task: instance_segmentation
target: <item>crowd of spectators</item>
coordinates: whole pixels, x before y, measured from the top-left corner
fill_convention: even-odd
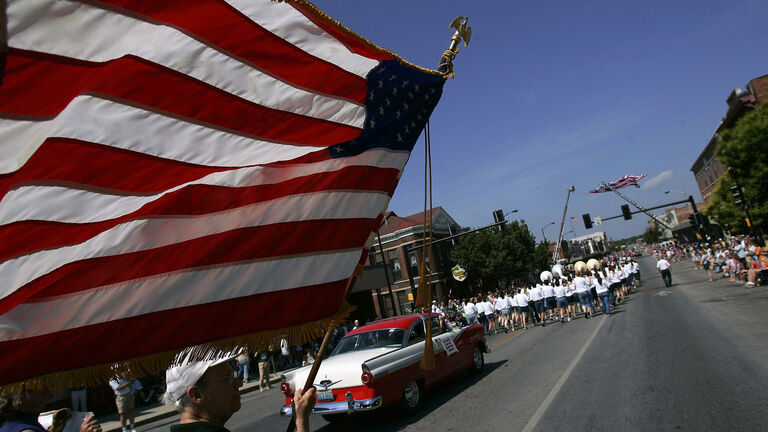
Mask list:
[[[753,238],[749,236],[734,236],[734,237],[684,245],[671,245],[654,249],[653,254],[657,257],[664,256],[671,262],[687,259],[691,260],[695,269],[705,272],[709,281],[726,278],[733,283],[751,287],[768,284],[768,255],[764,252],[768,244],[761,245]]]

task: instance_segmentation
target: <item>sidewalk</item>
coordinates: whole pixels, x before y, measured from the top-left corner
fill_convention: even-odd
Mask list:
[[[136,408],[135,423],[138,432],[141,430],[140,426],[162,419],[172,417],[178,415],[178,411],[174,408],[160,403],[150,405]],[[120,432],[121,428],[119,416],[116,412],[115,414],[99,417],[98,420],[102,427],[102,432]],[[258,390],[258,379],[250,381],[239,390],[243,394]],[[270,374],[269,380],[270,386],[275,386],[279,385],[282,372]]]

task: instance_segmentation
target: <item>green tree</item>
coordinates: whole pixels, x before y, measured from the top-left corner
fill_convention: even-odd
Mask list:
[[[502,279],[513,278],[523,273],[537,270],[541,257],[536,255],[537,249],[534,236],[525,228],[515,222],[507,224],[507,229],[503,231],[489,229],[480,231],[461,237],[458,243],[451,251],[451,260],[465,268],[470,279],[475,280],[481,279],[485,282],[494,284]],[[546,267],[546,261],[542,267]]]
[[[654,244],[659,242],[661,238],[662,234],[660,229],[652,229],[649,227],[643,235],[643,240],[648,244]]]
[[[756,226],[765,226],[768,209],[768,108],[768,107],[766,102],[738,120],[734,127],[721,132],[717,153],[717,157],[729,170],[727,175],[722,177],[711,197],[705,213],[734,232],[747,232],[748,228],[746,223],[744,210],[736,206],[729,188],[738,182],[741,186],[746,200],[751,206],[752,223]]]

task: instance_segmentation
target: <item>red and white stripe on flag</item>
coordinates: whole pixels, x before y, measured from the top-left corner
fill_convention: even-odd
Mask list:
[[[391,197],[416,139],[440,96],[444,80],[439,74],[412,66],[335,23],[307,2],[275,2],[268,0],[231,0],[169,1],[110,0],[94,1],[8,0],[7,9],[8,45],[0,87],[0,348],[0,385],[184,348],[191,345],[281,329],[333,316],[341,307],[348,278],[365,257],[365,247]]]

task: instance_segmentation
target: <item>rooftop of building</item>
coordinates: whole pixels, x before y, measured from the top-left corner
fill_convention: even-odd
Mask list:
[[[394,211],[387,211],[384,216],[379,233],[383,235],[394,233],[401,230],[416,226],[422,226],[425,222],[430,223],[434,218],[434,224],[449,224],[458,226],[456,223],[440,205],[424,212],[422,212],[402,217],[398,216]]]

